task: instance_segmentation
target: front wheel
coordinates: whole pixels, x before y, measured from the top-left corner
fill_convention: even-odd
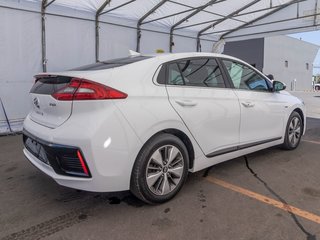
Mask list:
[[[285,138],[283,145],[283,148],[288,150],[292,150],[296,148],[299,145],[303,131],[303,125],[301,117],[296,111],[292,112],[289,118],[286,129]]]
[[[134,165],[131,180],[131,185],[130,189],[133,194],[144,202],[153,204],[166,202],[175,196],[182,187],[187,177],[188,171],[188,165],[189,161],[188,152],[185,145],[179,138],[173,135],[164,133],[156,136],[147,142],[140,152]]]

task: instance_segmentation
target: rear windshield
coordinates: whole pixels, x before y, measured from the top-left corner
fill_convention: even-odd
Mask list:
[[[73,69],[70,70],[72,71],[80,71],[97,70],[101,70],[119,67],[133,63],[147,59],[151,58],[151,56],[132,56],[130,57],[122,58],[107,60],[109,61],[100,61],[100,62],[89,65],[88,65]]]
[[[58,90],[68,85],[72,78],[73,77],[57,76],[36,76],[37,80],[35,84],[33,86],[30,92],[31,93],[42,94],[46,95],[50,95],[57,91]]]

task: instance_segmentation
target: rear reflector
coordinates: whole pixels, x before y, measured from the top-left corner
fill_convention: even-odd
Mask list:
[[[89,174],[88,170],[84,161],[81,153],[79,149],[77,152],[77,155],[80,162],[84,173],[88,176]]]
[[[93,100],[114,99],[125,99],[127,96],[127,94],[107,86],[98,83],[83,79],[73,78],[68,85],[59,90],[52,94],[55,99],[63,101],[78,100]]]

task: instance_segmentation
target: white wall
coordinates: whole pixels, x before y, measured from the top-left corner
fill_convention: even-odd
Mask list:
[[[264,53],[264,63],[263,72],[267,74],[273,74],[275,79],[286,83],[288,90],[292,90],[292,84],[296,81],[296,86],[295,90],[312,90],[312,81],[313,63],[319,48],[318,46],[293,38],[285,36],[277,36],[275,37],[269,37],[265,38]],[[309,65],[309,70],[305,67],[307,62]],[[285,61],[288,61],[288,67],[285,66]]]
[[[30,110],[30,106],[28,94],[34,82],[33,76],[42,71],[41,42],[41,23],[40,4],[16,0],[1,0],[1,5],[31,11],[29,12],[0,7],[0,95],[13,129],[18,131],[22,129],[22,121]],[[53,5],[49,6],[46,17],[47,72],[68,70],[83,65],[95,62],[95,31],[94,14],[87,12],[83,12]],[[100,30],[100,60],[127,56],[129,49],[136,50],[136,21],[112,17],[107,14],[101,17]],[[149,26],[147,28],[160,32],[154,32],[143,30],[141,40],[141,53],[154,54],[158,48],[163,50],[169,52],[169,29]],[[173,52],[181,52],[196,51],[196,42],[195,38],[175,36]],[[8,132],[8,128],[2,108],[0,104],[0,134]],[[211,51],[212,43],[208,41],[202,41],[202,51]],[[66,18],[61,15],[71,16],[75,18]]]
[[[93,22],[47,15],[46,18],[46,33],[47,55],[48,62],[47,63],[47,71],[60,71],[70,69],[83,65],[92,64],[95,60],[95,40],[94,42],[95,26]]]
[[[140,46],[141,52],[145,54],[153,54],[155,53],[157,49],[161,49],[165,51],[165,52],[169,52],[169,35],[164,33],[159,33],[146,31],[142,31]]]
[[[204,52],[212,52],[213,46],[215,42],[211,41],[203,40],[201,40],[201,51]]]
[[[29,111],[30,107],[28,99],[28,93],[34,82],[33,75],[41,71],[41,45],[40,18],[40,14],[37,14],[0,8],[0,91],[0,95],[11,123],[11,127],[15,130],[21,128],[21,123],[22,121]],[[8,128],[2,108],[0,104],[0,133],[7,132]]]
[[[136,34],[135,29],[127,28],[101,23],[100,26],[100,60],[105,60],[115,58],[124,57],[128,56],[128,49],[135,50],[136,46],[135,42]]]

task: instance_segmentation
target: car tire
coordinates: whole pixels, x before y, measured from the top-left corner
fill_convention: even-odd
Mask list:
[[[138,155],[134,165],[131,177],[130,190],[136,197],[149,204],[156,204],[163,203],[173,198],[180,190],[185,182],[188,174],[189,164],[189,158],[187,149],[183,142],[177,137],[173,135],[165,133],[161,133],[151,138],[143,147]]]
[[[283,143],[282,147],[287,150],[291,150],[295,149],[299,145],[303,131],[303,124],[301,116],[295,111],[293,112],[292,112],[288,120],[288,122],[286,128],[284,143]]]
[[[315,90],[318,91],[320,90],[320,86],[315,86]]]

